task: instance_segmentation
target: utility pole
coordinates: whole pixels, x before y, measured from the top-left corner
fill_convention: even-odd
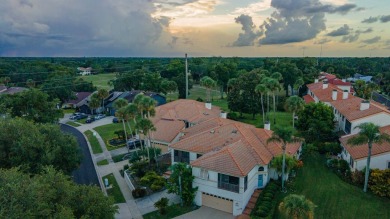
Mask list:
[[[185,74],[186,84],[186,88],[185,99],[188,99],[188,65],[187,56],[187,52],[185,55]]]

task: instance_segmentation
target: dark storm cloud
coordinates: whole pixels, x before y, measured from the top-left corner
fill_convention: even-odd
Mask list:
[[[243,33],[239,33],[238,39],[234,42],[233,42],[231,46],[241,47],[244,46],[253,46],[254,44],[254,42],[259,35],[260,34],[255,32],[255,26],[252,20],[252,17],[251,17],[247,15],[239,15],[241,16],[235,18],[235,22],[241,24],[242,26]]]
[[[171,42],[168,43],[168,45],[170,48],[174,48],[175,44],[176,46],[177,41],[179,38],[175,36],[172,36],[172,38]]]
[[[378,42],[381,38],[380,36],[377,36],[366,40],[362,40],[363,43],[369,44],[373,44]]]
[[[328,33],[327,36],[333,36],[331,37],[341,36],[348,35],[352,29],[346,24],[343,24],[345,25],[335,30]]]

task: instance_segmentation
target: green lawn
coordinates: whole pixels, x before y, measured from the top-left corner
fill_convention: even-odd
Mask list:
[[[94,130],[96,130],[102,138],[106,144],[108,151],[116,149],[119,147],[112,146],[109,144],[109,140],[110,140],[117,137],[117,135],[113,133],[118,130],[123,130],[123,126],[122,123],[110,123],[112,124],[102,125],[104,126],[95,127]],[[130,133],[130,131],[128,128],[127,124],[125,124],[127,132],[128,133]],[[130,124],[133,129],[133,123],[130,123]]]
[[[93,132],[89,130],[85,131],[84,133],[87,137],[92,149],[93,153],[93,154],[102,153],[103,151],[96,137],[94,135],[93,137]]]
[[[126,201],[117,183],[113,174],[110,174],[102,177],[104,183],[104,179],[107,178],[108,178],[109,184],[113,187],[109,189],[107,189],[107,192],[108,196],[112,196],[116,204],[117,203],[125,203]]]
[[[198,85],[194,85],[192,89],[189,90],[189,94],[188,98],[191,99],[195,100],[199,98],[199,97],[205,101],[207,100],[206,95],[206,89]],[[170,94],[166,95],[167,101],[171,101],[179,99],[178,98],[178,92],[174,92],[172,93],[168,93]],[[211,94],[214,100],[220,99],[220,92],[216,90],[212,90]],[[226,94],[224,94],[224,98],[226,98]]]
[[[91,75],[83,76],[79,76],[79,77],[84,79],[85,81],[92,82],[94,86],[96,86],[99,90],[99,88],[103,88],[109,90],[113,88],[112,86],[108,85],[108,82],[113,79],[115,79],[115,73],[105,73],[103,74]]]
[[[144,219],[168,219],[176,217],[192,211],[197,209],[198,207],[195,206],[187,207],[184,206],[182,207],[178,205],[172,205],[167,208],[167,213],[164,215],[159,215],[161,214],[157,211],[154,211],[146,214],[144,215],[143,216]]]
[[[108,165],[108,161],[105,159],[103,160],[102,160],[98,162],[97,161],[97,165],[101,166],[106,165]]]
[[[300,170],[299,170],[293,187],[287,189],[294,192],[288,192],[305,195],[311,201],[318,206],[315,210],[315,218],[377,218],[390,218],[390,199],[380,198],[369,193],[367,194],[362,191],[362,189],[351,185],[343,181],[325,166],[325,158],[318,155],[314,155],[304,160],[304,167]]]
[[[75,113],[75,109],[73,108],[69,108],[67,109],[63,109],[63,113],[66,114],[71,114]]]
[[[76,127],[81,126],[81,125],[71,121],[69,121],[65,123],[71,126]]]

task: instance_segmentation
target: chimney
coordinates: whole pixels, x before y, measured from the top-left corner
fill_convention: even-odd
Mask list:
[[[348,90],[343,90],[343,94],[342,99],[348,99],[348,92],[349,94]]]
[[[264,124],[264,129],[266,130],[270,130],[270,122],[268,121],[267,120]]]
[[[332,100],[335,100],[333,101],[337,100],[337,94],[338,96],[337,90],[333,89],[332,92]]]
[[[328,81],[323,81],[322,84],[322,89],[324,89],[328,88],[329,84],[328,85]]]
[[[370,102],[367,100],[362,100],[360,105],[360,109],[361,111],[369,109],[370,105]]]
[[[227,113],[225,111],[221,111],[220,116],[222,118],[227,119]]]
[[[211,110],[212,106],[213,105],[209,102],[206,102],[205,105],[206,108],[210,110]]]
[[[319,81],[319,79],[315,79],[314,82],[314,83],[318,83]]]

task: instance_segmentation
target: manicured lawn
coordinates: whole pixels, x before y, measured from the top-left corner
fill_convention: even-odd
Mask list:
[[[76,121],[83,124],[87,124],[86,123],[87,118],[85,118],[83,119],[82,119]]]
[[[160,215],[160,213],[158,211],[154,211],[146,214],[144,215],[143,216],[144,219],[168,219],[176,217],[187,213],[197,209],[198,207],[195,206],[187,207],[178,205],[174,204],[176,205],[172,205],[167,208],[167,213],[164,215]]]
[[[108,178],[109,184],[113,187],[109,189],[107,189],[107,192],[108,196],[112,196],[116,204],[117,203],[125,203],[126,201],[117,183],[113,174],[110,174],[102,177],[104,183],[104,179],[107,178]]]
[[[93,132],[89,130],[88,130],[83,133],[87,136],[88,140],[90,143],[93,153],[93,154],[102,153],[103,151],[96,137],[94,135],[93,137]]]
[[[318,206],[315,210],[315,218],[390,218],[390,199],[380,198],[369,193],[367,194],[362,191],[362,189],[351,185],[343,181],[325,166],[325,158],[318,155],[314,155],[304,160],[304,167],[299,170],[293,187],[287,189],[292,193],[300,194],[304,195],[315,204]]]
[[[207,100],[205,88],[202,87],[198,85],[194,85],[192,89],[189,90],[189,99],[197,100],[199,97],[205,102]],[[167,101],[171,101],[179,99],[178,98],[178,92],[174,92],[166,95]],[[211,95],[212,96],[214,100],[220,99],[220,92],[216,90],[212,90]],[[224,94],[224,98],[226,98],[226,94]]]
[[[76,127],[81,126],[81,125],[71,121],[69,121],[65,123],[71,126]]]
[[[105,159],[103,160],[102,160],[98,162],[97,161],[97,165],[101,166],[104,165],[108,165],[108,161]]]
[[[120,147],[116,147],[109,144],[109,140],[114,139],[112,138],[117,138],[117,136],[114,132],[118,130],[123,130],[123,126],[122,123],[110,123],[112,124],[102,125],[104,126],[95,127],[94,130],[96,130],[102,138],[106,144],[107,148],[109,151],[112,150],[119,148]],[[128,128],[127,124],[125,124],[127,132],[128,133],[130,133],[130,131]],[[134,127],[132,121],[130,124],[132,128]]]
[[[75,109],[71,108],[67,109],[63,109],[63,113],[66,114],[71,114],[75,113]]]
[[[83,76],[78,76],[84,79],[85,81],[92,82],[94,86],[96,86],[99,90],[99,88],[103,88],[109,90],[113,88],[108,83],[110,80],[115,79],[115,73],[106,73],[102,74],[93,75]]]
[[[123,161],[123,156],[129,153],[123,153],[125,154],[120,154],[112,157],[112,159],[115,163]]]

